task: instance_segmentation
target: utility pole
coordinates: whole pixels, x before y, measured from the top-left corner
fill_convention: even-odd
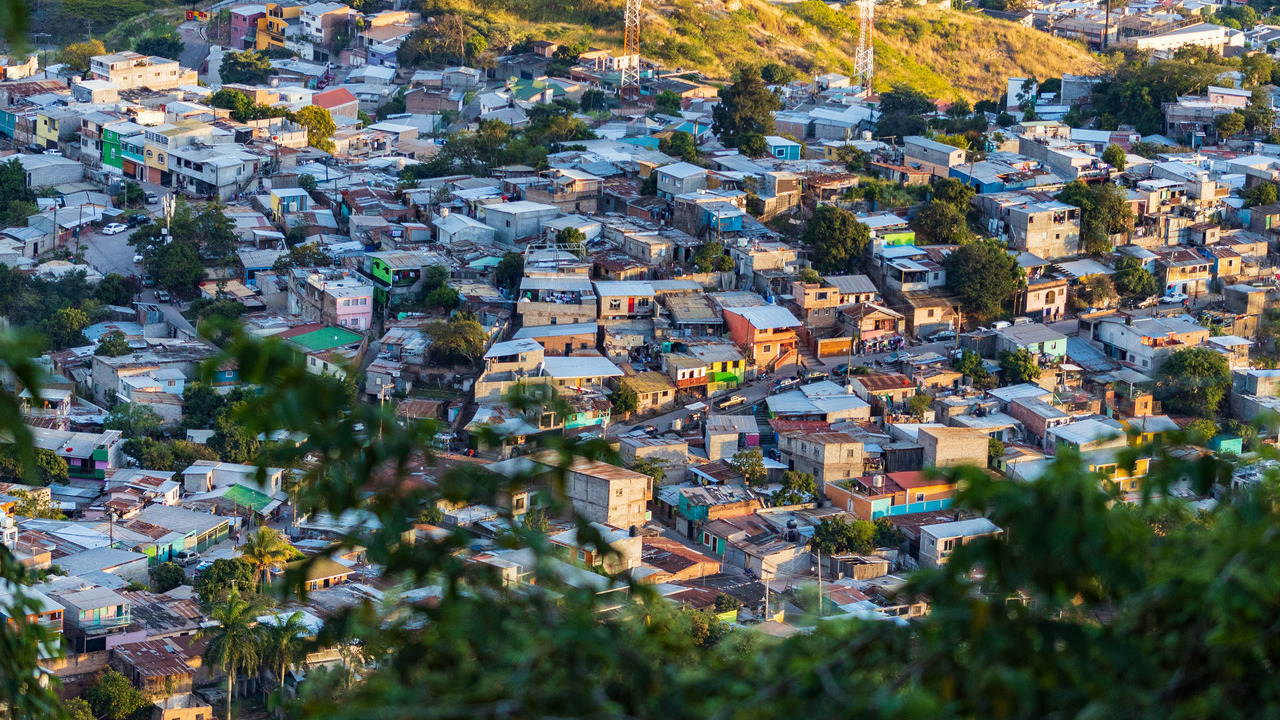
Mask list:
[[[820,545],[815,545],[817,556],[817,573],[818,579],[817,583],[818,589],[818,616],[820,620],[823,615],[823,602],[824,600],[822,588],[822,575],[823,571],[822,566]]]

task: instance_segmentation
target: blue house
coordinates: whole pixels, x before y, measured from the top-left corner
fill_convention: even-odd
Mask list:
[[[771,136],[764,137],[769,154],[773,157],[784,160],[800,160],[802,156],[803,146],[799,143],[780,136]]]
[[[722,232],[742,232],[745,212],[729,202],[712,202],[701,206],[703,213],[703,225],[715,231]]]

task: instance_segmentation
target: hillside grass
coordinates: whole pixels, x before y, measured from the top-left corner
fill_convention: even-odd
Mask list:
[[[856,7],[834,9],[816,0],[784,5],[755,0],[646,0],[642,8],[642,53],[674,69],[699,71],[714,79],[728,79],[739,64],[787,63],[810,75],[828,72],[852,73],[858,26]],[[882,90],[902,81],[940,98],[995,99],[1003,92],[1008,77],[1033,75],[1039,79],[1100,70],[1101,64],[1081,46],[1026,28],[979,14],[935,8],[876,8],[876,88]],[[431,13],[454,12],[492,40],[547,39],[614,49],[622,47],[623,0],[429,0]]]

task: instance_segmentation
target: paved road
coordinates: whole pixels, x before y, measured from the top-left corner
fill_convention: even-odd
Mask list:
[[[113,235],[104,235],[97,229],[91,229],[88,233],[81,235],[81,242],[87,246],[85,257],[88,264],[103,275],[114,273],[124,276],[141,276],[143,272],[142,268],[134,262],[135,252],[128,242],[132,230]],[[158,303],[168,322],[179,331],[179,335],[185,334],[194,335],[194,328],[182,315],[180,309],[168,303]],[[154,289],[145,289],[137,299],[148,302],[156,302]],[[147,191],[154,192],[164,189],[145,183]],[[157,211],[159,204],[144,208],[148,213]]]
[[[185,45],[180,60],[181,67],[194,69],[198,72],[209,51],[208,42],[203,33],[203,25],[196,22],[183,22],[178,27],[178,32]]]

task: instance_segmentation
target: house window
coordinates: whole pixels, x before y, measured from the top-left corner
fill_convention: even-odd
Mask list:
[[[765,344],[762,349],[764,353],[768,353],[772,351],[772,346],[769,344]]]
[[[620,488],[615,491],[615,496],[618,497],[622,497],[623,495],[623,489]]]
[[[524,497],[516,498],[515,505],[515,509],[519,510],[524,509],[526,501]]]
[[[578,550],[577,555],[579,562],[586,562],[586,552],[583,550]]]
[[[935,313],[934,309],[928,309],[927,312],[927,317],[931,318],[934,317]]]
[[[925,494],[922,492],[920,492],[915,494],[915,502],[919,503],[925,501]]]

